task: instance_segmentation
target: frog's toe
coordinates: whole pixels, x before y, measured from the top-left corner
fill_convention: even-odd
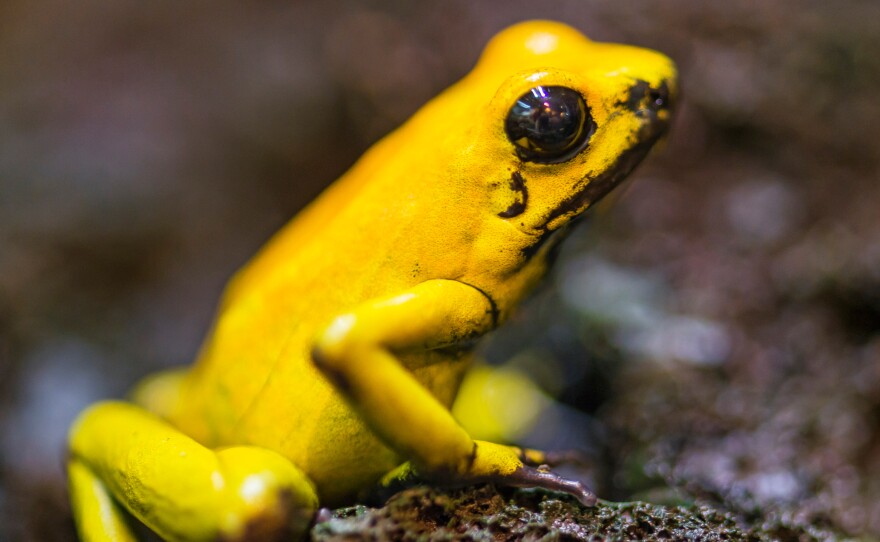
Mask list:
[[[523,466],[510,475],[504,478],[503,484],[518,487],[537,487],[549,490],[563,492],[571,495],[578,499],[584,506],[591,507],[597,503],[597,495],[580,481],[566,479],[552,472],[545,466],[536,468],[527,466]]]

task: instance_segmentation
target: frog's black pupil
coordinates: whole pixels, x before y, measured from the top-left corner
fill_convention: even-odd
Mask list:
[[[514,104],[508,114],[505,127],[508,138],[515,146],[517,154],[524,160],[545,163],[562,162],[572,157],[584,147],[594,127],[589,111],[580,93],[566,87],[558,86],[537,86],[521,96]]]

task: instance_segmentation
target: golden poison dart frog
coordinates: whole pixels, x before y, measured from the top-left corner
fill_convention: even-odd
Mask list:
[[[624,179],[667,128],[676,79],[674,63],[658,52],[624,45],[592,42],[575,30],[559,23],[539,21],[517,24],[491,39],[472,72],[417,111],[406,123],[370,148],[355,165],[277,234],[228,284],[212,328],[192,369],[161,374],[139,385],[130,402],[101,402],[82,412],[70,431],[68,467],[71,497],[80,535],[86,540],[132,539],[123,509],[164,538],[175,540],[262,539],[304,532],[319,506],[349,503],[366,489],[396,479],[416,477],[442,486],[489,482],[511,486],[540,487],[572,494],[588,507],[597,500],[590,489],[536,466],[544,461],[542,453],[471,439],[449,412],[475,341],[501,324],[548,269],[548,251],[563,237],[567,225]]]

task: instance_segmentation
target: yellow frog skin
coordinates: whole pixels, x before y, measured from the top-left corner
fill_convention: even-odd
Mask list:
[[[403,476],[449,485],[488,482],[565,491],[591,506],[596,498],[585,486],[532,466],[543,461],[541,453],[473,440],[448,413],[476,340],[499,325],[548,268],[548,251],[560,240],[569,223],[616,186],[632,170],[667,127],[676,82],[673,62],[657,52],[624,45],[592,42],[573,29],[559,23],[536,21],[512,26],[491,39],[474,70],[430,102],[402,126],[373,146],[349,171],[280,231],[227,286],[215,322],[192,369],[161,374],[140,385],[129,402],[100,402],[81,414],[70,431],[68,462],[71,498],[80,536],[87,540],[134,540],[121,510],[125,509],[164,538],[172,540],[266,539],[303,534],[319,505],[333,506],[352,502],[360,492]]]

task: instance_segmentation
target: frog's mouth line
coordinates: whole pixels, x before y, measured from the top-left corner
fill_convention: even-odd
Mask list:
[[[544,227],[533,243],[524,247],[521,251],[528,261],[560,228],[550,229],[545,225],[560,217],[570,215],[573,220],[583,213],[587,208],[597,203],[626,178],[645,157],[658,139],[665,133],[668,123],[660,121],[655,116],[645,124],[640,134],[639,142],[623,153],[613,165],[605,172],[592,178],[584,178],[585,185],[584,189],[568,198],[547,214],[544,220]]]
[[[597,203],[627,177],[644,158],[662,133],[662,130],[643,139],[621,155],[611,168],[601,174],[590,179],[584,178],[586,184],[584,189],[565,200],[545,217],[544,223],[548,224],[560,216],[579,214],[588,207]]]

